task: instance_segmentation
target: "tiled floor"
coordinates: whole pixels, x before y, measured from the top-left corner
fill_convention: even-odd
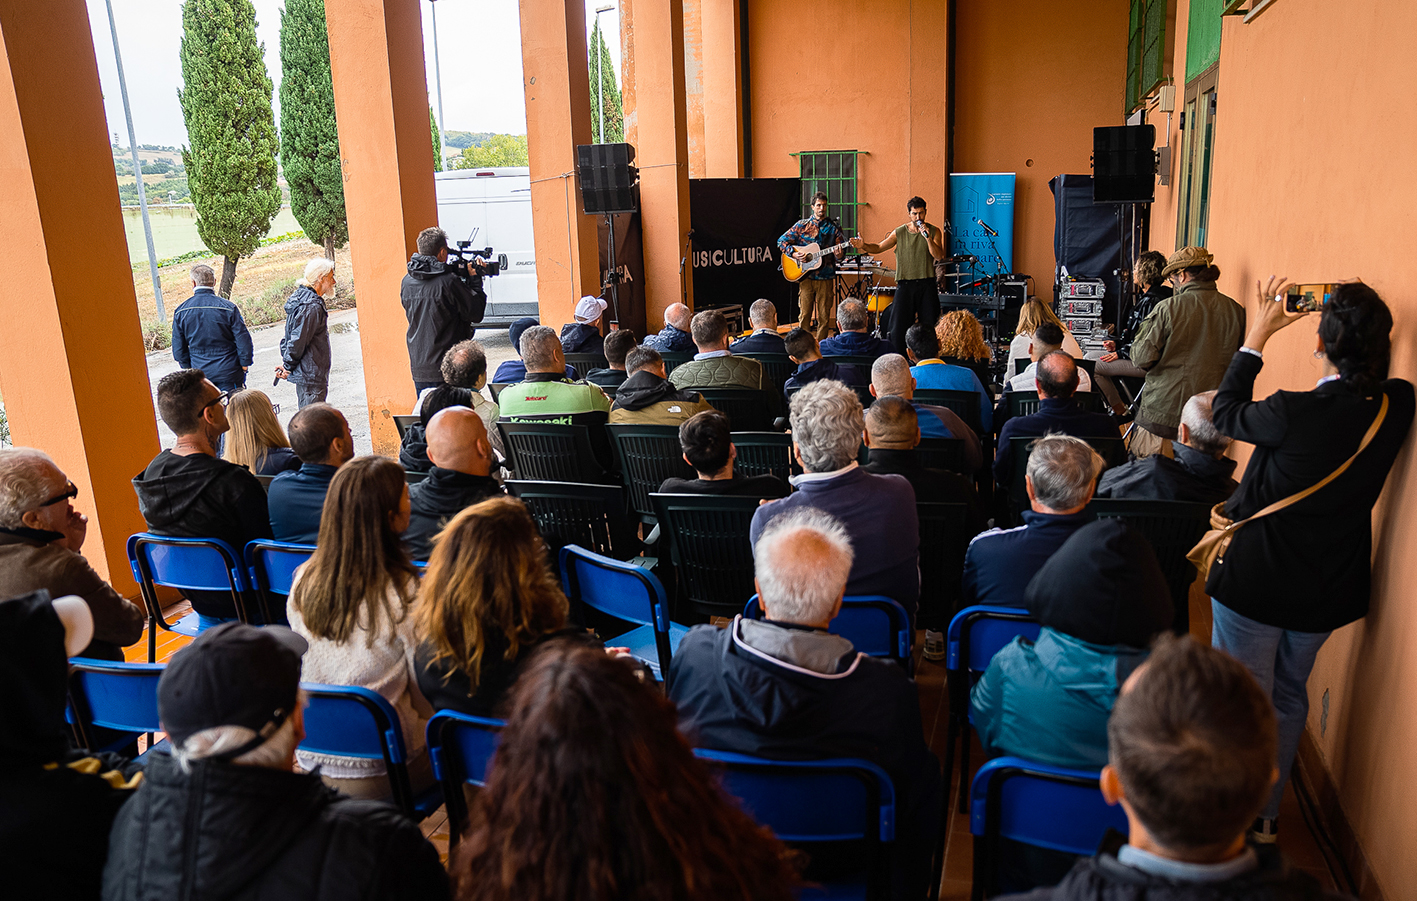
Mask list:
[[[923,633],[917,643],[916,677],[922,712],[922,721],[928,743],[940,759],[944,761],[948,732],[948,701],[943,665],[924,661],[918,656],[923,644]],[[1329,891],[1335,890],[1334,880],[1314,838],[1306,827],[1292,787],[1285,794],[1281,810],[1281,847],[1293,865],[1311,874]],[[968,815],[951,812],[940,898],[944,901],[968,901],[971,889],[972,847]],[[421,824],[423,831],[446,861],[449,843],[446,809],[441,808]],[[1192,632],[1199,638],[1208,639],[1211,619],[1208,598],[1194,589],[1191,600]],[[157,658],[163,662],[192,639],[163,631],[159,636]],[[146,660],[146,639],[128,649],[128,660]],[[972,745],[971,764],[975,768],[984,760],[977,738]],[[167,611],[169,621],[189,611],[185,603]],[[951,777],[951,799],[958,799],[957,765]]]

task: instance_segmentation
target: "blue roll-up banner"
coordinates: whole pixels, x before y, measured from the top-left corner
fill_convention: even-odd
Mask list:
[[[998,272],[1009,273],[1013,271],[1015,173],[951,173],[950,178],[950,218],[953,228],[950,252],[955,255],[967,254],[978,257],[980,275],[993,275]],[[981,221],[999,234],[991,237],[981,225]]]

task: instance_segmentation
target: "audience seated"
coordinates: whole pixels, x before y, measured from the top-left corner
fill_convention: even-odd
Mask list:
[[[847,530],[855,555],[846,593],[853,596],[883,595],[898,601],[913,618],[919,600],[918,523],[914,492],[906,478],[894,475],[877,475],[860,468],[857,458],[865,422],[859,400],[851,390],[832,380],[810,383],[793,397],[789,411],[794,453],[805,474],[791,479],[798,490],[788,497],[767,503],[754,512],[749,535],[755,546],[766,527],[775,517],[802,507],[814,507],[838,518]]]
[[[667,308],[664,315],[665,327],[656,334],[647,336],[642,345],[663,353],[683,353],[695,351],[695,344],[690,332],[693,313],[684,303],[674,303]]]
[[[670,374],[670,380],[677,388],[737,388],[766,390],[776,394],[775,388],[758,361],[749,358],[733,356],[728,348],[729,338],[728,324],[723,315],[715,310],[707,310],[692,316],[692,336],[698,351],[693,360],[679,365]]]
[[[140,640],[145,620],[145,610],[121,597],[79,553],[87,535],[88,518],[72,507],[78,491],[48,455],[36,449],[17,447],[0,448],[0,598],[13,597],[43,589],[52,597],[78,596],[87,604],[93,624],[91,641],[80,650],[83,656],[120,661],[124,659],[122,648]]]
[[[229,462],[245,466],[254,474],[271,476],[300,467],[301,461],[291,449],[285,433],[282,429],[269,396],[257,389],[244,389],[231,394],[227,406],[230,433],[225,438],[222,457]]]
[[[613,459],[608,436],[603,427],[608,420],[611,402],[599,387],[584,381],[573,381],[564,375],[566,365],[560,343],[554,330],[543,326],[533,326],[521,335],[521,354],[528,371],[523,381],[504,390],[500,396],[500,417],[508,422],[542,422],[589,426],[591,443],[601,467],[610,470]]]
[[[435,540],[415,614],[415,632],[422,639],[415,656],[418,686],[435,709],[451,709],[478,716],[500,716],[500,704],[527,658],[538,645],[552,637],[578,637],[589,641],[583,631],[567,627],[569,605],[547,562],[545,546],[530,515],[519,501],[507,497],[482,501],[456,514]]]
[[[684,459],[697,473],[697,479],[668,478],[658,490],[667,493],[686,493],[728,496],[743,496],[772,499],[784,497],[790,493],[790,487],[771,474],[745,477],[734,472],[736,449],[731,440],[730,423],[726,415],[713,409],[695,414],[679,426],[679,437]]]
[[[1118,427],[1107,414],[1084,411],[1074,398],[1080,370],[1075,360],[1063,351],[1054,351],[1039,361],[1036,382],[1040,403],[1038,412],[1008,419],[1000,430],[994,465],[995,482],[1001,486],[1009,486],[1013,476],[1012,438],[1040,436],[1046,434],[1065,434],[1080,437],[1119,437]]]
[[[1005,391],[1034,391],[1038,361],[1048,354],[1063,349],[1064,341],[1064,329],[1060,325],[1050,322],[1043,322],[1034,332],[1028,344],[1029,357],[1031,361],[1025,369],[1017,375],[1012,375],[1011,371],[1006,374]],[[1088,392],[1092,391],[1092,382],[1086,370],[1079,369],[1079,392]]]
[[[407,429],[402,437],[399,458],[400,465],[408,472],[429,472],[433,465],[427,455],[427,427],[433,416],[444,409],[456,406],[472,408],[474,392],[466,388],[439,385],[425,392],[420,402],[419,420]]]
[[[647,347],[635,347],[626,356],[626,369],[629,375],[618,390],[609,415],[609,423],[616,424],[660,425],[678,425],[697,413],[713,409],[697,391],[680,390],[667,378],[662,357],[658,351]]]
[[[836,315],[839,331],[837,335],[822,340],[820,344],[821,353],[830,356],[853,355],[876,357],[892,351],[891,343],[867,334],[868,316],[865,304],[855,299],[846,299],[838,305]]]
[[[820,380],[833,380],[849,386],[865,386],[869,380],[854,365],[840,364],[822,358],[817,339],[809,330],[794,327],[785,337],[784,345],[789,357],[798,367],[786,381],[785,389],[795,389]]]
[[[782,336],[778,332],[778,318],[776,306],[772,301],[765,299],[758,299],[749,307],[749,321],[753,331],[751,335],[737,339],[729,347],[734,354],[753,353],[766,353],[781,354],[787,352]]]
[[[437,853],[416,824],[387,804],[347,798],[327,788],[317,775],[293,771],[296,746],[304,734],[300,680],[305,641],[283,626],[256,628],[234,622],[207,631],[173,656],[158,684],[158,712],[174,751],[151,756],[141,785],[113,823],[102,894],[106,901],[188,897],[299,898],[317,901],[366,897],[415,900],[448,898],[448,880]]]
[[[520,339],[527,329],[538,326],[538,321],[533,317],[525,317],[515,321],[507,330],[513,351],[518,354],[518,358],[505,361],[500,364],[490,381],[500,384],[512,384],[525,380],[527,370],[524,361],[520,359],[521,349]],[[574,380],[580,377],[575,368],[567,364],[564,371],[566,378]]]
[[[957,309],[945,313],[935,322],[934,331],[939,347],[939,358],[944,364],[969,369],[979,381],[986,394],[992,396],[994,392],[992,367],[993,349],[984,339],[982,325],[977,317],[969,310]]]
[[[1202,502],[1213,505],[1229,499],[1238,486],[1233,476],[1237,463],[1225,455],[1231,439],[1219,433],[1212,420],[1212,406],[1216,391],[1208,391],[1191,397],[1184,406],[1177,439],[1172,446],[1175,459],[1159,454],[1153,454],[1104,472],[1097,490],[1097,497]]]
[[[888,395],[879,398],[865,413],[865,429],[866,443],[870,448],[870,461],[863,469],[878,475],[893,474],[903,476],[912,485],[917,502],[965,503],[969,512],[967,519],[973,534],[985,528],[985,522],[972,481],[956,473],[924,467],[916,450],[921,438],[917,409],[905,398]]]
[[[913,400],[916,384],[906,359],[898,354],[887,353],[876,360],[871,369],[871,392],[874,397],[896,396],[912,404],[918,416],[918,425],[922,437],[957,438],[963,441],[963,463],[968,472],[976,472],[983,464],[983,452],[979,436],[953,411],[943,407],[918,403]]]
[[[1024,525],[1010,529],[994,529],[974,537],[967,551],[963,576],[963,606],[982,604],[1021,606],[1024,602],[1024,592],[1031,578],[1068,538],[1095,517],[1085,509],[1093,495],[1097,477],[1103,466],[1102,458],[1081,439],[1064,435],[1049,435],[1034,442],[1027,466],[1026,483],[1031,509],[1021,513]]]
[[[940,357],[939,343],[935,331],[927,326],[916,324],[906,331],[907,352],[911,362],[910,374],[915,380],[915,387],[922,389],[933,389],[973,391],[979,396],[981,427],[985,432],[990,431],[993,413],[990,396],[984,385],[972,369],[947,363]]]
[[[583,296],[578,302],[573,313],[574,321],[563,326],[560,337],[564,353],[602,353],[604,340],[601,330],[601,321],[602,315],[608,304],[605,300],[592,296]]]
[[[266,494],[259,481],[245,467],[217,459],[215,444],[228,427],[225,411],[226,395],[194,368],[165,375],[156,386],[159,417],[177,436],[173,449],[163,451],[132,481],[148,531],[164,536],[221,539],[239,555],[246,543],[252,539],[272,537]],[[238,616],[229,591],[190,590],[186,594],[199,616],[203,628]]]
[[[1108,724],[1108,765],[1102,770],[1101,791],[1109,803],[1122,805],[1130,827],[1126,842],[1114,833],[1094,857],[1083,860],[1055,887],[1038,889],[1020,898],[1029,901],[1110,901],[1121,898],[1163,898],[1185,901],[1252,898],[1256,901],[1336,901],[1340,896],[1323,891],[1312,876],[1288,864],[1274,844],[1246,844],[1246,831],[1265,803],[1275,778],[1276,723],[1268,695],[1238,661],[1187,636],[1160,642],[1147,661],[1125,681]]]
[[[141,767],[115,754],[97,754],[71,747],[65,713],[68,691],[68,657],[78,655],[90,645],[95,626],[88,604],[69,596],[51,602],[49,593],[41,590],[0,602],[0,677],[5,689],[0,698],[0,858],[5,864],[5,893],[11,898],[99,899],[111,822],[139,782]]]
[[[409,488],[411,510],[409,527],[402,538],[412,560],[428,560],[433,539],[453,516],[465,508],[488,498],[502,495],[502,488],[491,475],[493,463],[491,446],[481,419],[473,411],[460,407],[449,407],[435,414],[428,425],[428,453],[433,466],[428,477]]]
[[[408,489],[401,468],[383,456],[358,457],[339,469],[331,481],[317,548],[309,561],[297,568],[287,606],[290,627],[310,644],[302,665],[304,681],[365,687],[385,697],[399,715],[410,772],[415,792],[432,784],[433,778],[423,730],[433,711],[419,690],[411,667],[417,642],[410,610],[417,592],[417,573],[402,548],[401,535],[409,523]],[[299,752],[296,759],[306,771],[318,770],[325,783],[349,796],[387,800],[392,794],[383,761]]]
[[[1031,359],[1029,346],[1038,327],[1045,322],[1056,325],[1062,330],[1063,338],[1062,349],[1075,358],[1082,358],[1083,351],[1075,338],[1058,317],[1049,304],[1041,302],[1035,297],[1030,297],[1020,308],[1018,325],[1009,347],[1006,375],[1013,375],[1015,359]]]
[[[329,485],[337,470],[354,456],[353,440],[348,422],[340,411],[327,403],[314,403],[300,409],[292,418],[290,424],[291,441],[302,463],[299,471],[283,473],[272,480],[268,492],[268,503],[273,536],[276,540],[315,545],[320,531],[321,517]]]
[[[941,783],[939,763],[924,741],[916,685],[895,662],[860,654],[848,639],[826,632],[849,588],[847,578],[861,553],[841,522],[817,509],[801,508],[775,518],[754,542],[755,582],[764,619],[758,622],[738,616],[726,630],[708,624],[690,629],[672,660],[669,696],[679,707],[681,727],[699,746],[772,758],[864,757],[883,767],[893,780],[899,815],[896,898],[920,898],[939,817]]]
[[[735,898],[792,901],[798,883],[788,850],[765,828],[758,826],[723,789],[707,764],[697,759],[675,727],[675,708],[654,685],[641,681],[630,664],[574,642],[556,641],[539,652],[513,690],[506,725],[500,735],[496,762],[471,807],[470,826],[452,855],[450,869],[459,901],[564,901],[568,899],[656,898],[707,901]]]
[[[495,425],[499,415],[499,405],[481,393],[487,382],[487,361],[484,347],[479,341],[468,339],[452,346],[444,356],[441,365],[443,384],[451,387],[467,389],[470,401],[468,405],[481,417],[494,447],[499,453],[503,452]],[[421,416],[424,399],[440,386],[422,391],[410,415]]]
[[[607,360],[608,368],[590,370],[585,379],[605,389],[617,389],[629,378],[626,363],[627,355],[638,345],[634,333],[628,329],[621,328],[613,331],[604,339],[603,352]]]

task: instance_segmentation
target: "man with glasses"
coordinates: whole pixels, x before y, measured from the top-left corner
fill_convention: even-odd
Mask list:
[[[257,479],[245,467],[219,459],[216,448],[221,435],[229,429],[225,407],[227,397],[200,370],[186,369],[164,376],[158,384],[157,399],[159,416],[177,436],[173,447],[160,453],[133,482],[142,513],[151,532],[165,536],[222,539],[239,555],[248,540],[272,537],[265,492]],[[186,593],[204,628],[237,618],[238,612],[229,591],[193,591]],[[255,614],[255,605],[247,602],[248,613]]]
[[[81,656],[123,661],[123,647],[139,641],[144,623],[144,612],[118,594],[79,554],[87,533],[87,516],[75,510],[71,502],[78,494],[78,490],[47,454],[35,448],[0,448],[0,598],[17,597],[43,588],[54,598],[72,595],[80,597],[90,608],[94,625],[93,637]]]

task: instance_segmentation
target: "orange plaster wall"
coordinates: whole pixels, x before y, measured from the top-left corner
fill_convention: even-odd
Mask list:
[[[704,123],[703,176],[711,178],[737,178],[743,176],[743,131],[742,126],[740,0],[699,0],[702,42],[707,51],[702,56],[702,104]],[[695,161],[692,146],[690,151],[691,175]]]
[[[45,449],[80,490],[74,506],[91,518],[84,556],[121,594],[136,596],[125,554],[126,537],[145,528],[130,482],[159,450],[132,275],[128,258],[88,16],[82,0],[58,0],[49,4],[0,4],[0,179],[7,188],[0,196],[0,239],[5,277],[0,283],[0,384],[15,445]],[[56,115],[55,97],[63,97],[63,115]]]
[[[686,106],[687,146],[689,157],[689,174],[691,178],[702,178],[706,176],[707,161],[706,102],[703,74],[705,60],[708,55],[725,48],[706,47],[702,18],[703,0],[683,0],[684,54],[684,79]]]
[[[1394,89],[1411,83],[1411,35],[1417,34],[1417,6],[1405,0],[1382,0],[1344,8],[1341,15],[1321,0],[1283,0],[1248,25],[1227,18],[1222,37],[1209,246],[1223,272],[1220,288],[1252,306],[1255,280],[1275,273],[1309,283],[1361,277],[1379,291],[1395,313],[1391,375],[1417,382],[1417,304],[1404,244],[1417,230],[1417,194],[1411,176],[1417,157],[1417,121],[1403,113]],[[1417,513],[1412,509],[1417,473],[1410,436],[1375,514],[1375,584],[1368,619],[1339,631],[1324,647],[1310,681],[1310,727],[1339,789],[1340,800],[1386,899],[1417,897],[1417,870],[1410,865],[1417,844],[1417,779],[1410,765],[1417,753],[1417,612],[1410,595],[1417,582]],[[1257,384],[1257,397],[1281,388],[1307,390],[1321,374],[1313,356],[1316,322],[1305,321],[1278,334],[1266,349],[1266,365]],[[1320,727],[1324,693],[1330,698],[1326,728]]]
[[[1089,174],[1093,127],[1123,124],[1129,5],[1118,0],[1076,0],[1067,4],[1046,0],[1021,0],[1015,3],[958,3],[957,16],[955,172],[1016,172],[1014,271],[1033,276],[1038,294],[1047,294],[1054,268],[1053,240],[1055,217],[1048,181],[1058,174]]]
[[[1171,42],[1172,66],[1170,70],[1176,89],[1176,110],[1169,116],[1169,129],[1167,114],[1156,109],[1149,110],[1143,121],[1156,127],[1156,147],[1164,146],[1168,140],[1171,148],[1170,185],[1156,185],[1155,201],[1150,207],[1150,231],[1149,248],[1168,256],[1177,249],[1176,244],[1179,186],[1182,162],[1181,151],[1180,113],[1184,108],[1185,70],[1186,45],[1188,34],[1190,0],[1174,0],[1174,19],[1167,33]]]

